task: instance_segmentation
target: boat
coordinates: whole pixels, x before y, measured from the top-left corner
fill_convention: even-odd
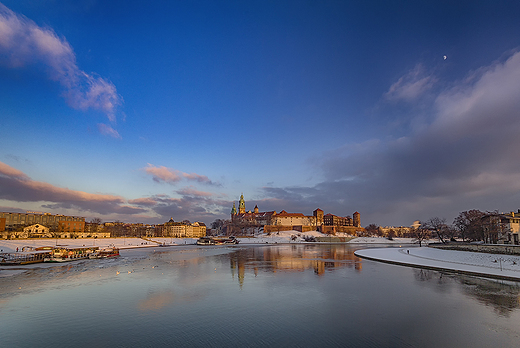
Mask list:
[[[119,249],[113,246],[109,246],[111,247],[104,248],[97,250],[91,254],[89,256],[90,259],[109,258],[113,257],[117,257],[121,254],[119,254]]]
[[[49,256],[44,258],[44,262],[66,262],[84,259],[88,259],[90,255],[96,253],[99,248],[97,247],[54,247]]]
[[[197,245],[216,245],[233,244],[237,244],[240,242],[233,236],[218,236],[216,237],[202,237],[197,240]]]
[[[214,241],[209,237],[202,237],[198,239],[196,243],[198,245],[215,245]]]
[[[34,252],[26,253],[28,252],[6,253],[0,253],[0,265],[4,266],[19,265],[23,265],[44,262],[45,258],[50,256],[51,252],[49,251],[44,251],[42,252]]]

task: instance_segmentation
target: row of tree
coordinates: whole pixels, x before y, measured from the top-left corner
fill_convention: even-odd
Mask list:
[[[425,240],[435,238],[444,244],[448,241],[455,241],[457,238],[463,241],[483,241],[487,243],[496,243],[502,233],[508,232],[506,223],[503,222],[498,211],[486,212],[474,209],[462,212],[456,217],[451,225],[447,223],[445,218],[434,217],[422,222],[417,226],[407,229],[405,233],[402,233],[401,237],[412,237],[420,244]],[[384,235],[383,230],[377,226],[373,224],[366,227],[366,233],[373,235]],[[396,236],[396,231],[390,229],[385,236],[391,238]]]

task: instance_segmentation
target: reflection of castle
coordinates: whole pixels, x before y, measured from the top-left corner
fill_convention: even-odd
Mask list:
[[[305,245],[295,245],[289,246],[264,247],[241,249],[230,255],[231,268],[233,275],[237,272],[238,279],[241,287],[244,282],[246,271],[253,271],[255,276],[261,271],[274,273],[279,272],[302,272],[308,270],[313,270],[316,275],[324,275],[327,270],[330,271],[341,268],[354,268],[357,272],[362,270],[361,259],[354,255],[355,249],[347,245],[331,245],[327,246]]]
[[[244,196],[241,195],[238,206],[238,213],[234,202],[231,212],[231,219],[235,226],[259,227],[263,227],[265,233],[274,232],[295,230],[300,232],[317,231],[329,234],[334,234],[337,232],[342,232],[354,234],[358,231],[362,230],[360,222],[360,215],[357,211],[353,214],[353,218],[349,217],[342,217],[331,214],[326,214],[319,208],[314,211],[312,216],[307,216],[302,213],[289,213],[283,210],[279,213],[275,211],[264,212],[260,212],[257,205],[252,212],[250,211],[246,212]]]

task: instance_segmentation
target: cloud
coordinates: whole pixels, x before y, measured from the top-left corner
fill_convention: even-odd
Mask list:
[[[129,203],[149,208],[155,215],[155,220],[160,219],[167,221],[171,216],[177,221],[188,219],[193,222],[196,221],[210,222],[216,219],[224,216],[228,216],[231,209],[232,202],[226,200],[216,199],[214,194],[198,191],[190,187],[177,191],[180,197],[173,197],[163,194],[153,195],[149,197],[141,198],[129,201]]]
[[[153,206],[157,204],[157,201],[151,198],[140,198],[136,199],[128,200],[128,203],[135,205],[144,206]]]
[[[121,137],[119,133],[114,129],[110,126],[105,124],[98,124],[98,129],[101,134],[110,136],[117,139],[121,139]]]
[[[82,110],[93,109],[105,113],[111,122],[115,122],[116,118],[115,114],[116,108],[122,104],[122,99],[113,83],[93,74],[89,74],[83,71],[77,66],[75,53],[66,39],[57,35],[52,29],[40,27],[33,21],[15,13],[0,3],[0,64],[3,63],[11,68],[21,68],[27,65],[43,64],[50,79],[59,83],[64,89],[64,96],[71,107]]]
[[[20,180],[28,180],[29,178],[22,172],[2,162],[0,162],[0,176],[2,176],[6,178],[12,178]]]
[[[209,197],[213,195],[212,193],[208,192],[199,191],[194,188],[195,187],[189,186],[191,187],[186,187],[176,192],[179,194],[185,196],[204,197]]]
[[[344,211],[359,210],[366,219],[366,224],[373,222],[384,224],[410,225],[414,219],[426,219],[436,215],[452,218],[461,211],[475,208],[485,210],[517,210],[520,196],[520,93],[520,53],[512,53],[507,58],[468,74],[464,80],[451,82],[448,88],[436,92],[430,103],[431,119],[423,127],[412,129],[400,138],[392,138],[386,135],[359,143],[351,144],[323,153],[322,159],[317,164],[317,168],[323,172],[324,180],[312,187],[268,187],[261,190],[262,195],[276,203],[283,202],[286,207],[297,207],[308,213],[314,209],[313,202],[320,202],[321,208],[339,215]],[[420,97],[418,92],[425,89],[411,82],[421,79],[402,79],[391,88],[392,96]],[[397,91],[407,84],[411,86],[407,93]],[[409,118],[422,117],[411,112]]]
[[[168,168],[163,166],[157,167],[153,165],[148,163],[146,168],[141,168],[148,174],[152,175],[153,180],[159,183],[161,182],[174,183],[179,182],[183,178],[178,170]]]
[[[144,209],[130,206],[125,204],[125,199],[119,196],[104,194],[95,194],[58,187],[47,183],[35,181],[31,179],[24,173],[0,161],[0,199],[19,202],[46,202],[43,207],[55,209],[75,209],[81,211],[88,211],[100,214],[108,214],[112,213],[125,214],[135,214],[144,212]]]
[[[214,184],[212,182],[207,176],[201,175],[194,173],[182,173],[183,177],[191,181],[196,181],[200,183],[210,184]]]
[[[385,93],[384,97],[388,100],[393,101],[411,101],[419,97],[426,91],[430,89],[436,81],[435,77],[431,75],[427,75],[422,65],[418,63],[413,69],[403,76],[396,82],[390,86],[389,90]]]
[[[210,180],[207,176],[201,175],[194,173],[184,173],[178,170],[172,168],[168,168],[163,166],[157,167],[149,163],[148,162],[147,167],[141,169],[147,173],[147,174],[152,175],[153,180],[157,182],[176,183],[184,179],[190,181],[194,181],[200,183],[211,185],[217,185]]]

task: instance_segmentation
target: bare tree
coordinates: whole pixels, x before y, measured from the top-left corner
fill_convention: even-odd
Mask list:
[[[446,220],[445,218],[433,217],[428,220],[422,224],[422,227],[429,230],[437,236],[442,243],[446,243],[444,239],[448,234],[448,225],[446,224]]]
[[[474,240],[482,240],[484,236],[483,235],[483,223],[482,219],[486,214],[480,210],[472,209],[474,210],[465,211],[461,212],[454,220],[453,224],[457,229],[463,241],[467,239]]]
[[[377,225],[372,223],[365,227],[365,230],[367,234],[371,236],[375,235],[379,235],[381,234],[380,229],[381,228]]]
[[[505,232],[509,232],[506,224],[502,222],[501,217],[497,210],[492,212],[487,212],[482,219],[483,240],[487,243],[497,243],[500,236],[504,234]]]
[[[421,227],[416,228],[412,228],[411,232],[413,236],[413,240],[414,242],[418,242],[420,247],[422,246],[422,242],[429,239],[431,235],[431,231],[428,229],[421,226]]]

